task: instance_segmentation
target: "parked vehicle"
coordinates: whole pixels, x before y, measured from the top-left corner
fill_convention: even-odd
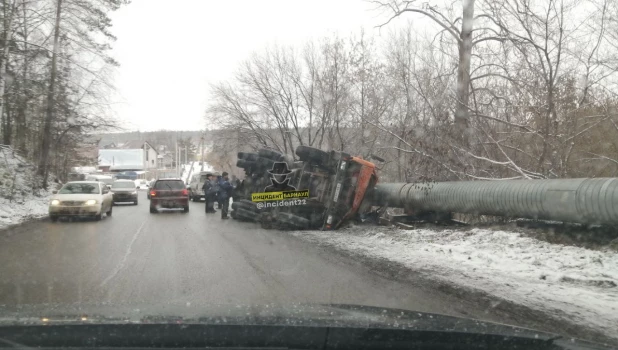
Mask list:
[[[111,187],[111,191],[113,195],[113,200],[114,204],[120,202],[131,202],[135,205],[138,205],[138,196],[137,189],[133,180],[117,180],[113,182]]]
[[[221,175],[217,172],[211,171],[202,171],[192,176],[190,180],[189,185],[190,197],[192,201],[199,201],[204,199],[204,193],[202,187],[206,181],[208,175],[212,175],[216,176]]]
[[[67,177],[68,181],[84,181],[88,175],[88,174],[83,173],[79,173],[71,172],[72,173],[68,173]]]
[[[114,182],[114,178],[112,176],[108,175],[94,175],[93,174],[86,176],[86,177],[84,181],[95,181],[104,183],[108,188],[111,188],[112,183]]]
[[[135,180],[137,179],[138,175],[135,171],[126,171],[124,172],[123,172],[116,174],[116,179],[120,179]]]
[[[150,213],[157,213],[161,209],[166,208],[164,209],[182,208],[186,214],[189,210],[189,193],[184,183],[181,179],[158,179],[149,192],[150,194]]]
[[[105,184],[101,182],[87,181],[75,181],[66,183],[59,191],[52,196],[49,207],[49,215],[52,222],[56,222],[60,217],[80,216],[91,217],[97,220],[101,220],[103,213],[106,213],[108,217],[112,215],[113,203],[113,196]]]

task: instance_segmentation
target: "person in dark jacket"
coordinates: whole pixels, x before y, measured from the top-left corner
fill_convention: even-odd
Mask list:
[[[205,213],[215,213],[216,211],[214,208],[215,193],[215,189],[213,185],[212,177],[214,177],[210,174],[208,174],[206,180],[203,185],[202,190],[204,191],[205,203]]]
[[[221,210],[221,219],[228,219],[229,200],[232,194],[233,188],[232,184],[229,181],[228,175],[227,171],[222,173],[221,181],[219,185],[219,191],[218,198]]]

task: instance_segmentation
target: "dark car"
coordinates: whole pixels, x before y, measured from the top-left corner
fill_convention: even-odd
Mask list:
[[[111,190],[113,194],[113,203],[122,202],[131,202],[135,205],[139,204],[138,203],[138,194],[136,186],[134,181],[130,180],[117,180],[112,183]]]
[[[150,213],[156,213],[163,208],[167,209],[182,208],[186,214],[189,210],[189,192],[182,180],[178,179],[159,179],[153,185],[149,192],[151,202],[150,203]]]

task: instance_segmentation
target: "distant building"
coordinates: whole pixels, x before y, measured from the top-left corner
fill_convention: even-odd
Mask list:
[[[160,153],[157,158],[158,158],[159,169],[160,168],[166,169],[168,168],[172,168],[174,163],[173,155],[171,153],[167,153],[163,154]]]
[[[100,170],[113,172],[122,171],[144,171],[158,168],[158,154],[155,148],[146,141],[131,141],[119,144],[114,143],[103,146],[99,151],[99,162],[98,166]]]

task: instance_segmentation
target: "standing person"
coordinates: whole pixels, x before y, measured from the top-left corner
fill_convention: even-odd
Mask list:
[[[212,192],[213,190],[213,205],[214,207],[214,202],[216,202],[217,206],[213,208],[218,209],[220,209],[221,203],[219,196],[220,185],[222,180],[220,175],[215,176],[213,174],[211,182],[213,187]]]
[[[222,173],[221,181],[219,187],[219,193],[218,197],[221,210],[221,219],[228,219],[229,199],[231,196],[234,187],[230,184],[227,171]]]
[[[202,190],[204,191],[205,203],[205,213],[214,213],[216,212],[214,208],[214,187],[212,183],[212,176],[211,174],[207,174],[207,178],[203,185]]]

